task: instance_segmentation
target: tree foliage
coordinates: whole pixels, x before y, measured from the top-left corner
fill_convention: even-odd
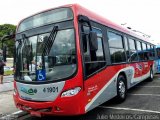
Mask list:
[[[1,40],[2,37],[6,35],[8,35],[12,32],[16,33],[15,32],[16,30],[16,26],[15,25],[7,24],[2,24],[4,25],[0,25],[0,40]],[[14,42],[15,44],[14,38],[6,38],[3,43],[3,45],[7,47],[8,52],[7,57],[13,57],[14,51]],[[2,41],[0,41],[0,46],[1,49],[2,47]]]

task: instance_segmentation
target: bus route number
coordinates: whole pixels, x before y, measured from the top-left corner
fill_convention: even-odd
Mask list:
[[[46,87],[48,88],[43,88],[43,92],[46,93],[51,93],[58,92],[58,87]]]

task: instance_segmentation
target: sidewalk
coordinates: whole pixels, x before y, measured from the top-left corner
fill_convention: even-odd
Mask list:
[[[8,75],[10,76],[4,76],[3,83],[4,84],[0,84],[0,93],[3,92],[4,92],[8,91],[13,90],[13,79],[14,81],[13,75]]]
[[[19,111],[15,106],[14,104],[13,97],[13,91],[7,91],[9,92],[4,92],[0,93],[0,115],[4,115],[4,116],[8,114],[10,114],[14,112]]]
[[[14,89],[13,84],[13,82],[10,82],[6,83],[0,84],[0,93],[3,92],[10,91]]]

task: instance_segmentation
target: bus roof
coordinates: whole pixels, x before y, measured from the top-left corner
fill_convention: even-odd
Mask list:
[[[30,17],[40,13],[48,11],[54,9],[64,7],[69,7],[73,9],[74,15],[74,16],[77,15],[77,16],[79,15],[83,15],[89,17],[89,19],[93,20],[93,21],[97,22],[106,26],[114,29],[127,34],[137,38],[146,41],[144,42],[148,42],[150,41],[146,38],[140,36],[131,31],[130,31],[127,29],[117,24],[116,24],[113,22],[93,12],[83,7],[78,4],[67,4],[69,5],[65,5],[54,8],[48,9],[37,13],[30,16],[28,17]],[[20,23],[27,18],[29,18],[27,17],[23,19],[19,22],[18,27]]]
[[[106,26],[114,29],[119,31],[130,35],[134,37],[138,38],[147,42],[148,42],[150,41],[146,38],[142,37],[127,29],[119,25],[118,25],[111,21],[93,12],[77,4],[73,4],[74,8],[75,7],[77,14],[78,15],[84,15],[88,17],[90,18],[88,19],[90,19]]]

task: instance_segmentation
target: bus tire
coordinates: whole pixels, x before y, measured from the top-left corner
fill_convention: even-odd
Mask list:
[[[116,102],[119,103],[123,103],[121,102],[125,101],[127,94],[127,90],[126,79],[123,75],[119,75],[117,79],[117,91]]]
[[[148,81],[151,81],[149,82],[153,81],[153,71],[151,66],[150,71],[150,75],[148,79]]]

